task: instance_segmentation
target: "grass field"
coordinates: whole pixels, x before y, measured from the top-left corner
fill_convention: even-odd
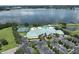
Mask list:
[[[67,24],[67,26],[74,26],[79,27],[79,26],[78,22],[77,24]]]
[[[19,33],[21,36],[25,36],[26,34],[26,32],[21,32]]]
[[[14,39],[15,39],[12,32],[12,27],[10,27],[0,30],[0,39],[6,39],[8,41],[8,45],[3,46],[2,49],[1,51],[0,49],[0,52],[5,51],[12,48],[16,47],[17,45]]]
[[[72,36],[73,35],[77,35],[75,34],[79,35],[79,30],[75,30],[77,31],[71,31]]]
[[[74,30],[76,31],[71,31],[71,34],[74,35],[76,34],[79,35],[79,30]],[[67,24],[67,26],[71,26],[78,27],[79,29],[79,24],[78,23],[76,24]]]

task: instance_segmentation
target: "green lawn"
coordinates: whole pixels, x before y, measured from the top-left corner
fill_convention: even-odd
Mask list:
[[[79,30],[74,30],[76,31],[71,31],[71,35],[75,35],[75,34],[79,35]],[[79,24],[78,23],[76,24],[67,24],[67,26],[71,26],[78,27],[79,29]]]
[[[75,30],[77,31],[72,31],[71,34],[74,35],[76,34],[79,35],[79,30]]]
[[[14,39],[15,39],[12,32],[12,27],[10,27],[0,30],[0,39],[6,39],[8,41],[8,45],[3,46],[2,49],[1,51],[0,49],[0,52],[13,48],[17,46],[17,45]]]
[[[79,27],[79,26],[78,22],[77,24],[67,24],[67,26],[74,26]]]
[[[26,32],[21,32],[19,33],[21,36],[25,36],[26,34]]]

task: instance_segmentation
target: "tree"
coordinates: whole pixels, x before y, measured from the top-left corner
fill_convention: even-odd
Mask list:
[[[50,34],[45,38],[49,39],[52,39],[52,34]]]
[[[41,25],[39,24],[33,24],[33,27],[37,27]]]
[[[67,24],[63,22],[61,23],[60,23],[62,28],[66,28]]]
[[[64,44],[60,41],[62,40],[57,41],[60,42],[58,43],[62,45]]]
[[[64,48],[65,46],[68,50],[70,48],[69,45],[65,44],[64,43]]]
[[[1,42],[0,45],[0,51],[2,47],[2,46]]]
[[[59,50],[56,49],[58,48],[53,48],[53,51],[58,54],[59,54]]]
[[[72,40],[72,41],[75,45],[77,42],[78,41]]]
[[[27,27],[30,25],[27,23],[23,24]]]
[[[67,35],[71,35],[71,31],[70,30],[62,29],[63,32],[65,32],[63,33]]]
[[[20,49],[16,50],[15,54],[24,54],[24,52],[25,52],[23,48],[18,48]]]
[[[41,40],[40,41],[44,40],[46,36],[43,34],[42,34],[37,37]]]
[[[48,47],[50,47],[50,41],[47,41]]]
[[[54,35],[57,37],[59,37],[59,34],[55,33]]]
[[[8,44],[7,40],[3,39],[0,39],[1,44],[4,45],[8,45]]]
[[[57,30],[58,30],[62,29],[58,26],[55,26],[56,31]]]
[[[79,39],[79,35],[77,34],[76,34],[73,36]]]
[[[70,36],[69,36],[65,38],[69,41],[72,41],[72,37]]]

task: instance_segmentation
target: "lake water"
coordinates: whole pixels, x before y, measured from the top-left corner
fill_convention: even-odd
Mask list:
[[[31,24],[33,23],[36,24],[34,23],[41,24],[54,23],[63,22],[70,23],[71,22],[75,23],[79,23],[79,9],[72,10],[66,9],[18,9],[20,10],[16,10],[4,11],[0,12],[0,23],[3,23],[4,24],[8,22],[12,22],[25,23],[26,22]]]

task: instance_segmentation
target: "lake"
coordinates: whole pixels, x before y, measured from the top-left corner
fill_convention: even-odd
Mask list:
[[[0,23],[4,24],[8,22],[13,23],[11,22],[22,23],[37,24],[42,24],[55,23],[61,22],[72,23],[79,23],[79,9],[72,10],[66,9],[52,9],[54,8],[50,9],[46,9],[42,8],[44,9],[17,9],[19,10],[15,9],[17,10],[4,11],[0,12]]]

